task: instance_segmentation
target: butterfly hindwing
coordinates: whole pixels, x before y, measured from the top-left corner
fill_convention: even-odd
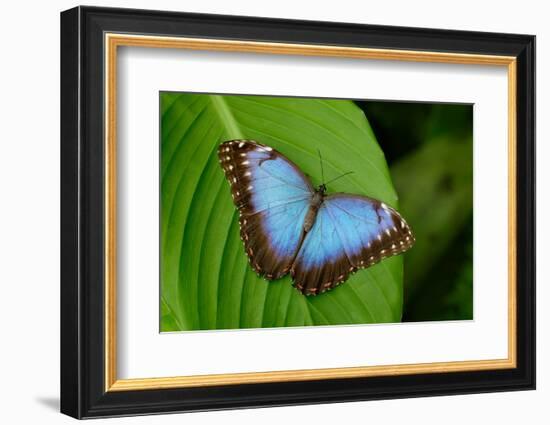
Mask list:
[[[414,238],[409,227],[397,211],[381,202],[364,196],[337,193],[326,197],[318,212],[314,225],[307,235],[292,267],[291,273],[297,288],[306,295],[318,294],[330,289],[345,281],[351,274],[360,269],[369,267],[387,257],[402,253],[411,247],[414,242]]]
[[[234,140],[222,143],[218,149],[218,155],[227,179],[230,183],[233,200],[239,212],[240,234],[251,265],[257,272],[268,279],[276,279],[288,273],[300,244],[303,231],[303,225],[313,191],[312,187],[305,175],[291,162],[285,157],[271,148],[249,140]]]

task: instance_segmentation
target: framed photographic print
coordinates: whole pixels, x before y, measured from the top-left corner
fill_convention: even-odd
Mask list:
[[[61,191],[62,195],[61,368],[61,412],[78,418],[529,389],[535,386],[534,76],[535,36],[86,7],[78,7],[61,13]]]

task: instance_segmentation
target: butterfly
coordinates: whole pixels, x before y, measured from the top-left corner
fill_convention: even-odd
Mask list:
[[[274,149],[252,140],[231,140],[218,145],[218,155],[220,164],[230,185],[233,201],[239,213],[240,235],[251,266],[259,275],[269,280],[278,279],[290,273],[296,288],[304,295],[317,295],[333,288],[346,281],[350,274],[373,265],[387,257],[399,254],[411,248],[415,240],[409,226],[396,210],[382,202],[365,196],[342,193],[327,194],[326,183],[315,188],[303,172],[285,156]]]

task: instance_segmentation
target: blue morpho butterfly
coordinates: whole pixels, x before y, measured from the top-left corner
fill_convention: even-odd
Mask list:
[[[290,272],[296,287],[305,295],[316,295],[331,289],[345,281],[350,274],[373,265],[385,258],[408,250],[414,244],[414,238],[408,225],[398,212],[380,201],[361,195],[338,193],[327,195],[325,182],[315,189],[303,172],[286,157],[272,148],[250,140],[233,140],[222,143],[218,149],[220,163],[231,186],[232,196],[240,216],[240,234],[251,265],[259,275],[269,280],[278,279]]]

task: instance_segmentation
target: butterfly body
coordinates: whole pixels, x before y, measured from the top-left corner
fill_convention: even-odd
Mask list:
[[[305,295],[316,295],[331,289],[345,281],[351,273],[370,266],[389,256],[398,254],[410,248],[415,241],[409,226],[395,210],[379,201],[365,196],[340,193],[328,194],[326,185],[322,184],[315,188],[297,166],[280,153],[271,148],[250,140],[235,140],[221,143],[218,150],[220,163],[231,186],[233,200],[239,212],[240,233],[250,264],[257,273],[269,280],[274,280],[290,273],[296,287]]]
[[[306,215],[304,222],[304,232],[308,232],[313,226],[318,212],[323,202],[326,190],[326,186],[322,185],[317,189],[316,189],[310,201],[310,207]]]

